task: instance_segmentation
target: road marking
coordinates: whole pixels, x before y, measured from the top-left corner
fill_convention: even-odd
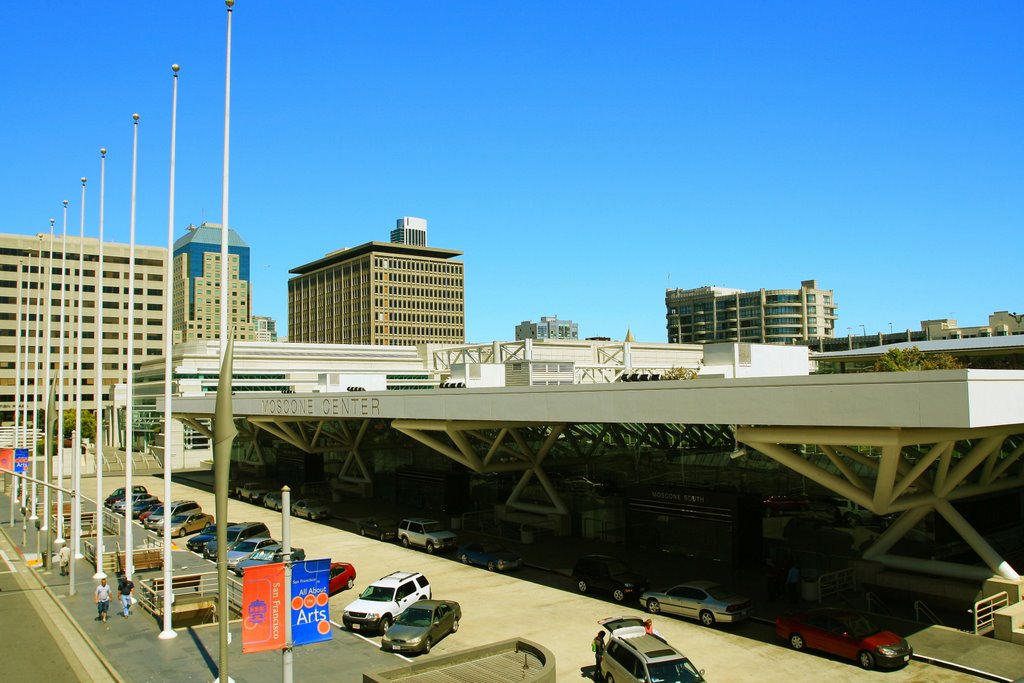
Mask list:
[[[12,564],[7,555],[3,550],[0,550],[0,556],[9,569],[9,573],[17,573],[17,568]]]
[[[375,641],[362,635],[354,631],[348,631],[354,636],[361,639],[379,649],[380,647]],[[412,660],[399,653],[394,652],[390,653],[408,662],[412,662]],[[343,625],[331,620],[330,623],[337,628],[344,629]]]

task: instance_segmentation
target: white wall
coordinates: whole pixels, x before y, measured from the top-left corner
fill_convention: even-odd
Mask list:
[[[704,345],[704,363],[699,373],[700,378],[737,378],[791,376],[809,375],[809,347],[797,345],[789,346],[764,344],[723,343]]]

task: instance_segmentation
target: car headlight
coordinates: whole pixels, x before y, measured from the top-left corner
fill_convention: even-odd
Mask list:
[[[884,645],[876,648],[878,653],[884,656],[890,657],[895,656],[898,654],[895,646],[889,645]]]

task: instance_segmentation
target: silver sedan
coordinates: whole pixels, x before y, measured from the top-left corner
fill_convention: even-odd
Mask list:
[[[640,598],[641,603],[649,613],[668,613],[695,619],[707,626],[711,626],[718,622],[735,622],[746,618],[752,606],[749,598],[737,594],[733,591],[712,581],[693,581],[688,583],[676,585],[661,591],[645,591]]]

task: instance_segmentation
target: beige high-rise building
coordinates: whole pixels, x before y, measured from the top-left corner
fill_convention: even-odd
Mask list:
[[[221,225],[203,222],[200,226],[187,225],[188,234],[176,240],[174,246],[174,307],[173,326],[175,343],[198,340],[220,339],[221,275],[220,271],[221,253]],[[251,317],[252,301],[251,292],[249,247],[233,229],[229,229],[228,240],[229,276],[229,325],[233,330],[234,340],[246,341],[254,339],[254,331]]]
[[[804,280],[798,289],[745,291],[737,289],[709,286],[686,290],[680,289],[667,290],[665,295],[668,341],[672,343],[712,343],[733,341],[737,342],[793,344],[834,337],[834,325],[837,318],[833,290],[818,289],[817,280]]]
[[[45,383],[46,298],[38,294],[52,290],[49,332],[51,378],[56,381],[60,364],[61,280],[62,236],[55,233],[51,252],[49,232],[36,235],[0,234],[0,269],[4,274],[0,282],[0,404],[0,420],[11,421],[17,393],[24,395],[27,387],[28,410],[44,409],[48,398]],[[95,389],[97,322],[102,323],[102,352],[104,395],[109,400],[111,386],[126,382],[127,364],[129,244],[104,242],[101,316],[96,316],[100,297],[97,290],[98,239],[68,235],[64,275],[64,403],[74,403],[76,390],[79,313],[82,321],[82,401],[91,411],[95,406]],[[136,245],[134,348],[133,368],[138,369],[145,357],[163,355],[165,248]],[[20,298],[21,344],[17,342]],[[20,297],[18,286],[19,261],[22,274]],[[78,308],[79,286],[82,290],[82,310]],[[84,254],[84,266],[79,268],[79,255]],[[19,364],[21,381],[16,391]],[[21,352],[18,364],[18,345]]]
[[[406,345],[429,343],[463,343],[465,336],[463,263],[452,258],[462,255],[460,251],[397,243],[369,242],[359,246],[333,252],[318,260],[290,270],[295,276],[288,282],[288,338],[290,342],[347,344]]]

